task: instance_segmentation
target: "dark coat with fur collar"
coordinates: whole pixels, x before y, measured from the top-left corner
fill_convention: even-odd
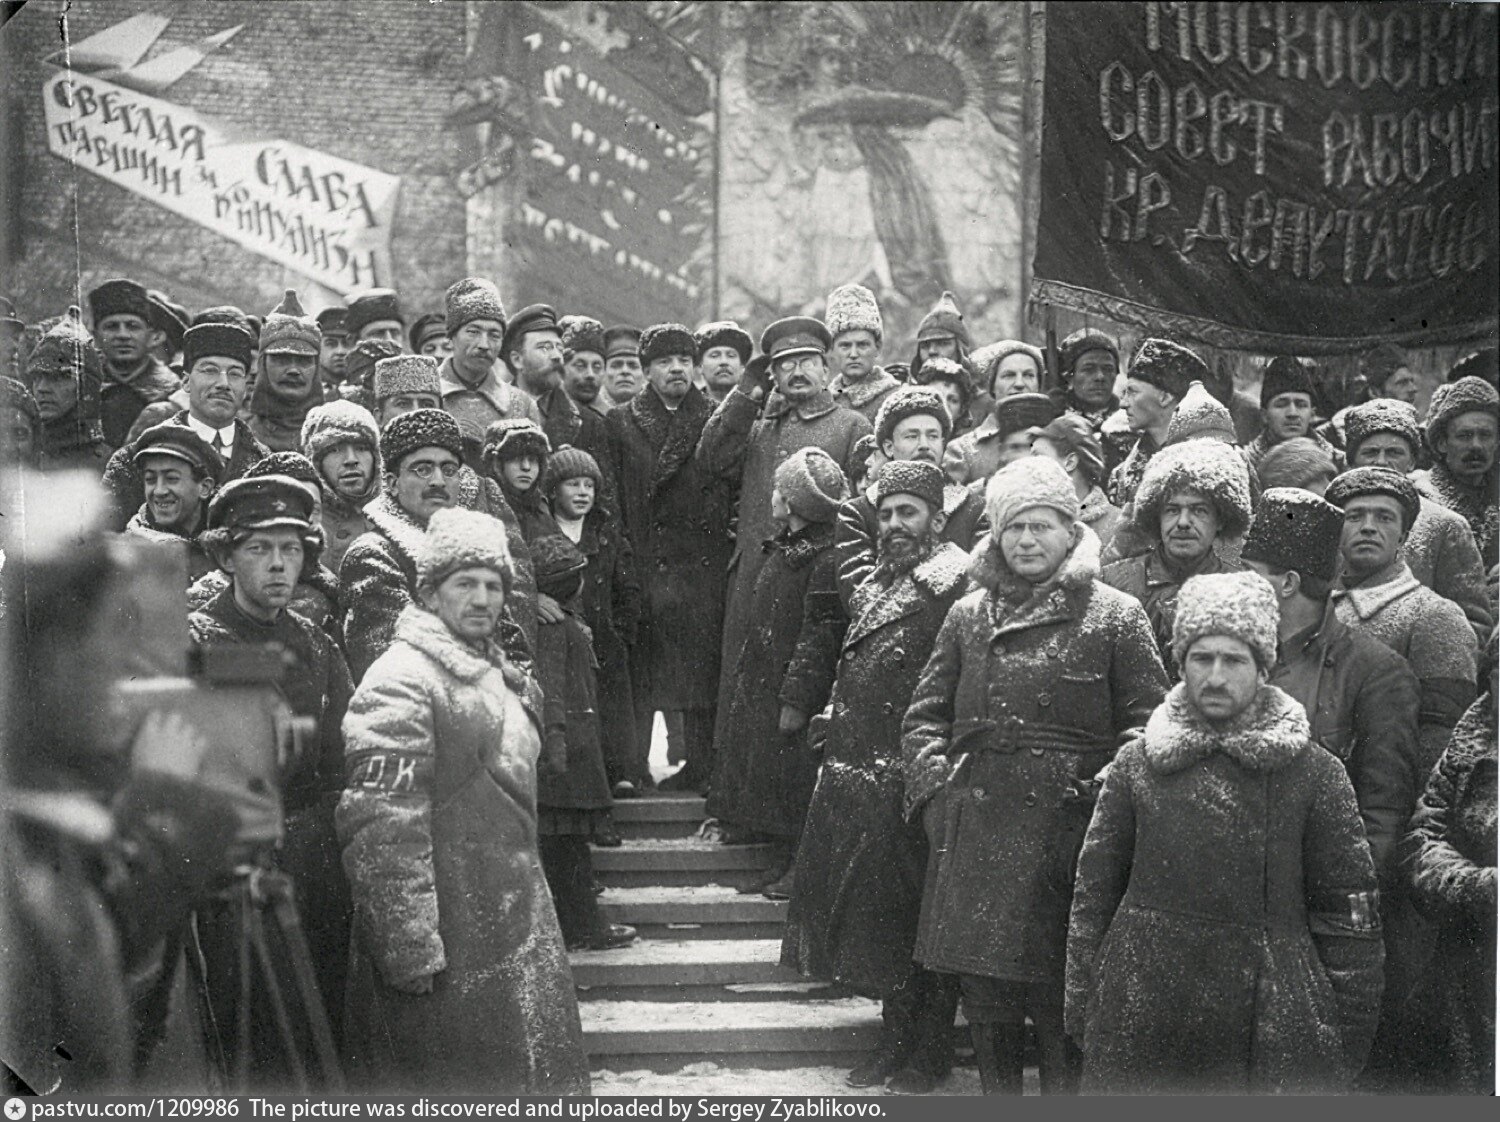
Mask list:
[[[928,830],[934,846],[927,873],[915,959],[931,969],[1061,987],[1073,865],[1092,803],[1068,792],[1083,789],[1114,754],[1129,729],[1142,726],[1167,687],[1145,612],[1135,600],[1098,582],[1098,539],[1086,529],[1051,584],[1037,588],[1018,580],[988,541],[974,551],[970,574],[978,587],[955,603],[940,631],[905,717],[903,741],[908,812],[914,813],[941,791]]]
[[[1176,687],[1152,716],[1143,737],[1122,750],[1109,771],[1080,858],[1068,945],[1067,1026],[1084,1048],[1084,1089],[1102,1093],[1304,1093],[1345,1091],[1367,1057],[1380,1003],[1383,956],[1375,873],[1351,784],[1340,761],[1314,743],[1301,704],[1269,685],[1228,729],[1210,727]]]

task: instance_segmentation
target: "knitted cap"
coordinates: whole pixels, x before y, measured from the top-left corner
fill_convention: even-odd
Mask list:
[[[1236,444],[1238,439],[1230,411],[1200,382],[1194,382],[1188,386],[1170,421],[1164,443],[1168,445],[1199,438],[1212,438],[1227,444]]]
[[[484,568],[498,573],[508,589],[515,573],[504,524],[491,515],[458,507],[445,507],[432,514],[415,556],[418,588],[435,588],[454,572],[470,568]]]
[[[301,431],[300,442],[303,453],[315,464],[322,455],[339,444],[346,442],[367,446],[378,453],[380,434],[375,418],[368,410],[351,401],[337,400],[313,408],[306,414]]]
[[[1048,395],[1039,393],[1022,393],[1003,398],[996,404],[995,413],[999,438],[1003,440],[1011,435],[1033,428],[1043,428],[1059,415],[1058,405]]]
[[[945,443],[951,434],[951,422],[945,405],[939,393],[925,386],[904,385],[897,388],[887,395],[878,407],[874,422],[874,433],[878,447],[883,448],[884,443],[891,439],[896,426],[902,421],[912,416],[925,415],[938,419]]]
[[[551,449],[550,441],[538,423],[524,417],[502,419],[492,422],[486,430],[482,454],[485,463],[497,465],[507,460],[527,455],[534,455],[545,464]]]
[[[916,338],[917,343],[949,337],[957,339],[962,345],[963,350],[968,350],[972,345],[972,339],[954,294],[945,290],[938,301],[919,323]]]
[[[446,338],[450,335],[443,313],[429,312],[418,317],[408,332],[408,341],[413,352],[420,353],[422,346],[434,339]]]
[[[1277,487],[1263,491],[1250,529],[1241,551],[1242,560],[1261,562],[1281,570],[1288,570],[1330,581],[1337,577],[1343,518],[1340,509],[1311,492],[1298,488]]]
[[[399,346],[389,340],[366,340],[358,343],[347,354],[345,362],[345,380],[356,385],[366,386],[370,384],[376,366],[380,360],[396,356],[401,353]]]
[[[1057,446],[1063,454],[1073,453],[1078,457],[1079,468],[1091,483],[1098,485],[1102,483],[1105,475],[1105,463],[1101,440],[1088,422],[1076,414],[1063,414],[1052,421],[1037,434],[1037,438],[1045,438]]]
[[[845,284],[835,289],[828,295],[824,322],[831,336],[836,338],[842,333],[853,330],[866,330],[871,332],[879,342],[883,334],[883,324],[881,314],[873,292],[864,286],[857,284]]]
[[[150,323],[152,327],[163,332],[166,336],[169,348],[174,351],[181,348],[183,335],[191,322],[185,307],[172,301],[163,293],[153,290],[148,290],[148,299],[151,311]]]
[[[930,386],[938,382],[951,383],[957,387],[961,398],[963,408],[967,409],[974,397],[974,381],[967,362],[959,362],[943,357],[933,357],[922,362],[913,373],[911,377],[911,385]]]
[[[512,350],[519,346],[527,333],[541,331],[558,331],[558,323],[555,311],[551,306],[543,304],[534,304],[522,308],[510,321],[506,327],[502,341],[501,350],[502,357],[508,356]]]
[[[238,326],[226,323],[208,322],[189,328],[182,337],[183,369],[189,373],[200,359],[212,356],[232,360],[248,368],[251,362],[255,343],[249,332]]]
[[[1159,537],[1161,508],[1172,495],[1181,492],[1197,493],[1212,501],[1217,509],[1223,536],[1233,537],[1242,534],[1249,525],[1252,511],[1248,467],[1242,455],[1234,448],[1219,441],[1202,438],[1164,447],[1148,462],[1135,497],[1135,522],[1138,527],[1154,538]]]
[[[1274,590],[1267,581],[1253,571],[1192,576],[1180,588],[1173,631],[1172,650],[1178,664],[1182,665],[1191,646],[1199,639],[1211,636],[1225,636],[1240,640],[1250,646],[1260,666],[1267,669],[1275,665],[1277,655],[1279,608]]]
[[[305,313],[295,290],[287,288],[281,303],[266,316],[260,332],[260,352],[265,353],[288,353],[318,355],[321,345],[321,331],[315,319]]]
[[[992,392],[994,379],[1000,364],[1006,358],[1015,354],[1024,354],[1032,360],[1038,373],[1038,382],[1046,371],[1045,357],[1039,348],[1020,340],[1006,339],[989,344],[975,351],[970,360],[979,377],[979,383]]]
[[[1388,398],[1374,398],[1367,402],[1349,408],[1344,414],[1347,457],[1352,464],[1359,446],[1369,437],[1378,433],[1392,433],[1406,440],[1415,456],[1423,446],[1415,408],[1411,404]]]
[[[1396,499],[1400,505],[1404,516],[1404,530],[1409,531],[1420,513],[1420,497],[1414,485],[1405,475],[1385,467],[1372,465],[1352,468],[1336,477],[1325,492],[1325,500],[1343,509],[1355,498],[1369,495],[1384,494]]]
[[[468,277],[455,282],[445,294],[446,326],[448,336],[455,335],[464,324],[479,319],[492,320],[500,325],[502,332],[506,330],[507,318],[499,291],[493,282],[481,277]]]
[[[931,513],[936,514],[943,510],[946,478],[940,468],[935,465],[921,461],[890,461],[881,467],[874,479],[876,507],[885,498],[895,494],[908,494],[916,496],[926,502]]]
[[[1305,488],[1310,482],[1320,479],[1331,480],[1339,470],[1331,454],[1322,444],[1308,437],[1299,437],[1283,441],[1272,447],[1260,460],[1257,469],[1259,484],[1265,488]]]
[[[990,523],[990,537],[997,542],[1006,525],[1020,512],[1035,507],[1045,507],[1058,511],[1070,523],[1078,521],[1081,507],[1072,481],[1055,460],[1041,456],[1028,456],[1005,465],[991,477],[986,487],[985,510]]]
[[[1080,328],[1066,336],[1059,345],[1060,374],[1065,377],[1071,374],[1077,362],[1082,355],[1090,351],[1099,350],[1105,351],[1112,355],[1118,365],[1120,358],[1119,345],[1114,338],[1102,332],[1088,328]]]
[[[180,421],[169,420],[148,428],[136,442],[132,462],[138,465],[148,456],[168,456],[187,463],[199,473],[218,482],[222,479],[226,466],[222,457],[190,426]]]
[[[840,504],[848,495],[846,479],[842,470],[832,457],[815,445],[799,449],[778,466],[774,474],[774,489],[779,490],[793,513],[811,522],[818,523],[833,522]]]
[[[1430,400],[1425,423],[1428,444],[1436,451],[1438,439],[1443,436],[1448,424],[1460,415],[1470,412],[1485,412],[1492,416],[1500,416],[1500,394],[1493,385],[1477,376],[1465,376],[1457,381],[1440,385],[1434,392]]]
[[[376,322],[395,320],[404,327],[405,322],[395,290],[387,288],[361,290],[348,296],[345,320],[347,333],[356,338],[364,327]]]
[[[592,353],[603,357],[605,353],[605,336],[603,326],[598,320],[582,315],[563,316],[559,321],[560,336],[565,358],[569,358],[578,353]]]
[[[1402,348],[1390,343],[1382,343],[1361,357],[1360,366],[1372,390],[1380,390],[1389,379],[1398,370],[1409,365],[1408,357]]]
[[[1500,351],[1493,347],[1489,347],[1467,356],[1458,362],[1449,373],[1446,381],[1450,383],[1458,381],[1466,377],[1476,377],[1500,389]]]
[[[377,403],[396,394],[428,394],[441,397],[439,365],[433,356],[398,354],[380,359],[374,364],[372,392]]]
[[[742,363],[748,362],[753,352],[753,341],[748,333],[733,321],[720,321],[701,325],[694,333],[696,348],[695,359],[701,363],[704,354],[707,350],[723,346],[733,347],[738,353]]]
[[[109,316],[124,314],[133,315],[148,323],[151,319],[152,311],[147,288],[135,281],[121,278],[105,281],[88,293],[88,301],[93,322],[96,328]]]
[[[662,323],[649,326],[641,333],[639,344],[641,364],[646,367],[654,360],[672,355],[683,355],[691,362],[696,360],[697,344],[693,335],[686,326],[676,323]]]
[[[44,333],[29,357],[26,368],[29,381],[40,375],[65,375],[90,386],[98,387],[102,379],[103,363],[102,357],[92,337],[82,325],[77,307],[70,307],[69,311]]]
[[[542,480],[543,493],[550,496],[558,484],[565,480],[582,477],[590,477],[598,488],[603,484],[602,472],[597,461],[588,451],[569,445],[563,445],[547,457]]]
[[[1303,394],[1311,398],[1315,397],[1311,371],[1307,365],[1297,358],[1289,356],[1276,356],[1268,364],[1263,373],[1260,397],[1261,408],[1265,408],[1277,396],[1290,393]]]
[[[379,451],[386,471],[393,472],[398,471],[402,457],[418,449],[428,447],[440,447],[448,450],[461,459],[463,455],[463,441],[457,422],[451,415],[440,409],[424,408],[400,415],[390,420],[380,434]]]
[[[1137,351],[1127,374],[1129,379],[1145,382],[1180,399],[1193,381],[1207,382],[1210,375],[1204,362],[1197,354],[1185,347],[1165,339],[1152,337],[1144,340]]]

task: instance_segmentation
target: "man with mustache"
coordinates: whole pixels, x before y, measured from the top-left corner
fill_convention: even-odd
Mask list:
[[[608,405],[599,403],[605,367],[604,351],[605,347],[603,326],[598,320],[582,315],[569,315],[559,319],[560,339],[563,347],[564,367],[564,390],[579,407],[591,409],[603,418],[610,411]]]
[[[78,318],[76,307],[48,328],[27,359],[26,371],[40,420],[39,463],[47,472],[81,468],[95,473],[113,460],[103,434],[101,418],[101,387],[104,359]],[[141,492],[138,478],[124,501],[130,505],[115,525],[120,527],[139,503]]]
[[[133,459],[143,478],[144,502],[127,525],[124,533],[152,540],[177,544],[187,548],[189,586],[214,566],[212,560],[194,540],[204,526],[206,510],[224,470],[224,461],[188,425],[167,421],[146,431],[141,438]]]
[[[1195,381],[1209,385],[1210,374],[1203,360],[1189,349],[1161,338],[1148,338],[1142,342],[1130,366],[1121,400],[1129,429],[1139,435],[1122,462],[1111,471],[1107,490],[1110,501],[1124,510],[1131,502],[1149,461],[1166,443],[1172,419],[1188,388]]]
[[[922,462],[938,467],[942,461],[946,439],[951,431],[948,411],[940,395],[929,387],[906,385],[886,397],[876,415],[874,436],[887,462]],[[878,488],[874,484],[841,505],[836,522],[835,549],[837,554],[839,593],[847,609],[851,607],[855,592],[877,565],[877,543],[880,532],[879,514],[874,496]],[[982,489],[948,481],[944,486],[934,533],[942,540],[967,551],[989,530],[984,519]]]
[[[605,360],[603,390],[596,404],[606,412],[634,400],[645,384],[640,353],[641,330],[627,325],[615,325],[606,330],[604,337],[605,349],[604,356]]]
[[[1270,361],[1263,374],[1260,397],[1263,426],[1255,440],[1245,447],[1243,454],[1254,471],[1268,452],[1283,442],[1300,438],[1311,439],[1342,468],[1342,456],[1336,448],[1313,430],[1315,411],[1313,379],[1307,365],[1299,359],[1289,356],[1277,356]]]
[[[190,427],[225,463],[220,485],[241,477],[270,452],[238,414],[247,394],[254,341],[247,331],[232,323],[210,321],[193,326],[184,334],[183,347],[187,407],[162,419]],[[114,453],[104,471],[103,482],[114,500],[116,525],[122,528],[137,509],[143,480],[133,458],[139,446],[139,438]],[[142,412],[143,418],[155,407]]]
[[[152,325],[154,313],[147,289],[133,280],[113,278],[90,291],[88,298],[94,326],[94,335],[103,358],[104,374],[101,395],[101,417],[104,439],[111,449],[117,449],[127,442],[128,433],[143,408],[168,397],[181,383],[177,374],[151,352],[163,342],[163,333]]]
[[[1238,570],[1239,566],[1225,561],[1216,548],[1221,541],[1242,535],[1250,524],[1252,510],[1248,469],[1238,449],[1217,440],[1201,438],[1165,447],[1150,460],[1135,496],[1133,522],[1136,528],[1155,540],[1151,551],[1104,566],[1102,581],[1136,598],[1147,610],[1166,670],[1175,682],[1179,673],[1172,657],[1172,630],[1178,595],[1184,582],[1194,576]]]
[[[860,413],[873,423],[880,405],[901,383],[878,365],[883,339],[883,321],[873,293],[860,284],[845,284],[828,295],[824,321],[833,340],[830,352],[831,365],[835,375],[828,388],[835,401]]]
[[[948,1074],[953,1062],[951,1035],[958,995],[956,979],[919,968],[912,961],[929,847],[919,825],[905,821],[900,729],[905,710],[948,610],[966,590],[967,553],[944,537],[947,481],[931,458],[889,462],[878,471],[868,497],[877,510],[878,561],[855,591],[830,703],[813,723],[812,740],[824,763],[806,817],[798,874],[782,945],[782,962],[806,975],[882,1001],[882,1032],[877,1050],[849,1073],[845,1081],[856,1088],[886,1083],[896,1093],[926,1093]],[[883,411],[911,391],[908,387],[887,398]]]
[[[317,407],[309,412],[302,429],[302,452],[315,467],[322,496],[320,518],[325,544],[325,564],[337,576],[343,556],[353,541],[372,527],[363,509],[379,492],[382,474],[379,450],[379,430],[372,414],[352,402],[338,400]]]
[[[455,417],[466,442],[465,463],[479,471],[478,455],[488,426],[496,420],[522,416],[541,422],[535,402],[520,389],[505,382],[500,375],[501,345],[506,333],[506,316],[498,289],[486,278],[468,277],[453,284],[446,293],[446,327],[454,352],[439,365],[441,407]]]
[[[321,347],[321,332],[315,320],[305,314],[295,290],[287,289],[282,301],[266,318],[260,332],[257,374],[250,401],[250,430],[272,452],[299,451],[302,425],[308,411],[323,401],[323,384],[317,372]]]
[[[1412,477],[1421,493],[1463,516],[1469,524],[1486,570],[1500,562],[1500,512],[1497,508],[1496,452],[1500,442],[1500,397],[1493,384],[1497,353],[1492,349],[1467,358],[1454,373],[1462,375],[1435,390],[1427,411],[1426,436],[1435,458],[1433,467]],[[1478,369],[1487,362],[1490,379],[1462,373],[1466,365]]]
[[[715,408],[720,404],[737,384],[753,352],[753,342],[750,336],[734,321],[721,321],[700,326],[694,334],[699,387]]]

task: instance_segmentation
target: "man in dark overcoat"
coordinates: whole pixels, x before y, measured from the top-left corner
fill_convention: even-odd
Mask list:
[[[815,977],[882,1000],[883,1031],[877,1051],[849,1073],[846,1081],[857,1088],[885,1083],[898,1094],[930,1092],[952,1064],[951,1032],[958,997],[954,978],[917,967],[912,961],[928,851],[920,825],[905,821],[901,757],[901,722],[923,665],[949,608],[966,590],[967,553],[943,537],[945,476],[932,461],[896,460],[881,467],[872,489],[878,512],[878,563],[854,591],[851,616],[830,704],[813,730],[813,742],[822,741],[822,768],[806,818],[796,885],[782,947],[782,962]]]
[[[914,958],[927,968],[958,974],[985,1092],[1020,1094],[1025,1018],[1036,1026],[1042,1093],[1067,1093],[1077,1086],[1078,1054],[1063,1034],[1063,967],[1074,860],[1091,812],[1095,779],[1132,727],[1142,726],[1165,692],[1166,679],[1144,609],[1136,601],[1098,581],[1098,538],[1077,520],[1081,509],[1072,483],[1054,460],[1028,456],[1001,469],[987,487],[990,541],[975,551],[969,574],[977,587],[954,605],[943,624],[904,719],[903,744],[908,817],[921,816],[931,849]]]

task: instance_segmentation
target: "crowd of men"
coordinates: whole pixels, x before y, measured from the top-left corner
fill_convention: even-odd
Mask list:
[[[790,901],[783,963],[883,1003],[880,1047],[848,1075],[849,1085],[921,1094],[948,1077],[961,1004],[986,1093],[1019,1093],[1029,1022],[1044,1091],[1490,1091],[1494,1076],[1497,482],[1500,406],[1494,348],[1463,358],[1417,414],[1418,380],[1399,348],[1376,346],[1338,395],[1312,362],[1279,356],[1265,365],[1257,403],[1182,343],[1152,336],[1128,357],[1108,332],[1083,328],[1051,347],[974,340],[951,293],[925,315],[911,356],[889,356],[876,296],[857,284],[829,293],[824,316],[777,319],[756,338],[736,324],[613,326],[537,304],[509,313],[493,283],[473,276],[451,285],[442,310],[412,317],[394,290],[369,290],[311,316],[292,291],[261,317],[231,306],[190,312],[130,279],[101,283],[80,310],[30,324],[3,309],[6,523],[61,516],[35,499],[47,474],[83,470],[103,483],[106,529],[178,551],[193,642],[206,647],[281,646],[288,703],[320,733],[281,775],[284,839],[260,861],[291,876],[335,1043],[356,1087],[586,1093],[589,1080],[566,951],[624,947],[637,935],[600,911],[591,849],[621,844],[610,808],[650,790],[707,793],[707,839],[771,846],[775,866],[740,890]],[[286,1075],[273,1001],[236,983],[236,921],[201,893],[214,822],[169,787],[150,790],[198,865],[170,897],[195,920],[158,905],[153,927],[120,918],[133,1034],[103,1073],[128,1080],[179,1011],[160,995],[184,942],[204,966],[205,1034],[252,1022],[248,1069],[266,1080]],[[50,697],[35,644],[48,592],[31,589],[23,615],[37,699]],[[50,744],[75,727],[36,700],[30,736]],[[193,759],[191,731],[156,723],[143,738]],[[116,918],[146,905],[117,881],[100,891]],[[654,776],[648,757],[660,713],[673,771]],[[124,800],[116,828],[141,853],[143,825]]]

